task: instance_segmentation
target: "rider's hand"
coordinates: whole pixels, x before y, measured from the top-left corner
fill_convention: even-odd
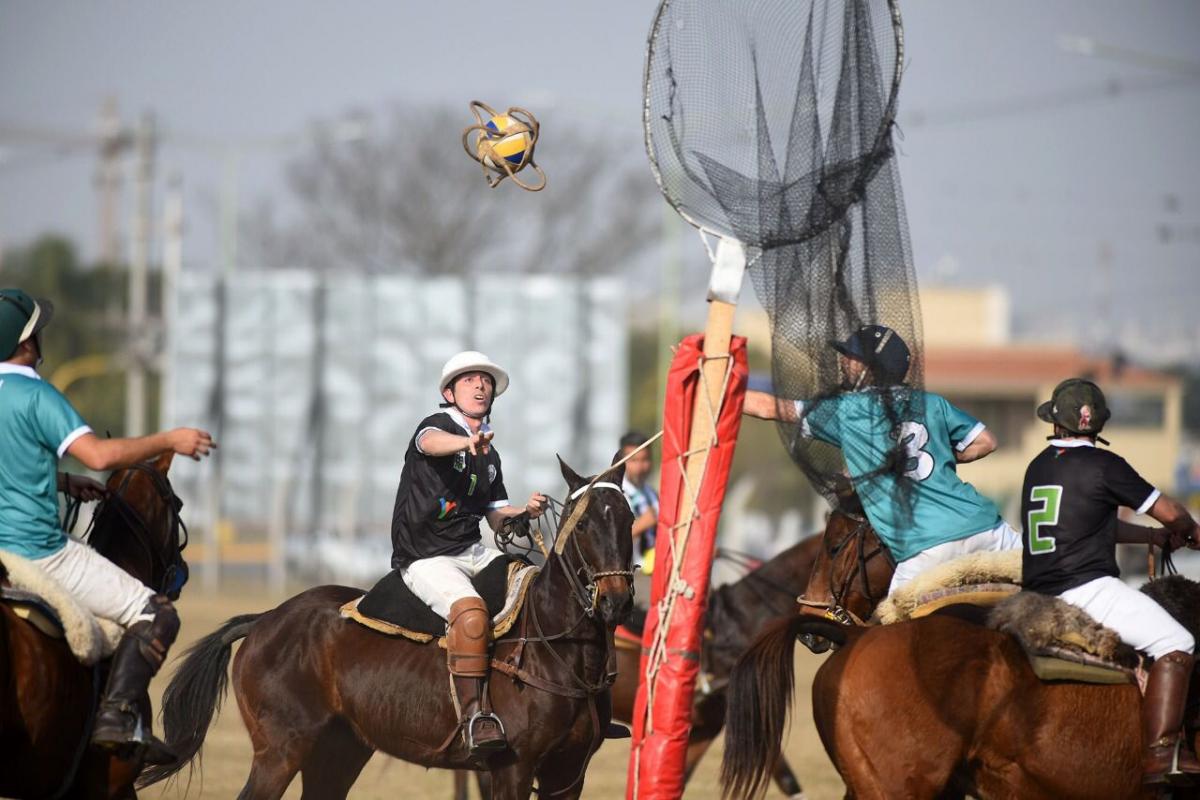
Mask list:
[[[494,436],[494,432],[490,430],[485,431],[481,430],[466,437],[467,441],[467,450],[471,455],[476,456],[482,454],[486,455],[490,450],[490,443]]]
[[[103,499],[107,493],[105,485],[86,476],[64,473],[63,492],[69,496],[85,502],[93,502]]]
[[[209,455],[211,450],[217,448],[217,444],[213,441],[211,435],[207,431],[191,428],[177,428],[168,433],[172,451],[176,453],[190,457],[198,461],[204,456]]]
[[[1184,543],[1189,549],[1200,549],[1200,524],[1194,524],[1189,536]]]
[[[531,496],[525,508],[531,519],[535,519],[545,512],[548,502],[546,496],[540,493],[535,492]]]

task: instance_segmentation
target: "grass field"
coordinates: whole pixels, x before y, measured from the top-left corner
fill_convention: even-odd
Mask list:
[[[203,752],[203,768],[188,782],[186,769],[181,780],[171,784],[155,786],[141,793],[143,798],[236,798],[250,769],[251,747],[233,697],[229,697],[214,727],[209,732]],[[786,754],[810,799],[819,800],[843,797],[843,785],[829,762],[811,724],[808,684],[821,659],[798,647],[797,670],[799,684],[794,721],[785,745]],[[366,768],[349,796],[360,800],[442,800],[451,796],[452,776],[449,772],[429,770],[377,754]],[[251,590],[230,590],[208,596],[193,588],[178,603],[184,627],[172,655],[180,654],[191,642],[214,629],[221,622],[234,614],[265,610],[279,601]],[[628,740],[607,741],[589,766],[583,796],[587,798],[624,798],[626,768],[629,752]],[[684,795],[688,798],[720,798],[717,780],[721,752],[719,740],[706,756]],[[152,691],[158,709],[158,695],[171,677],[172,663],[156,678]],[[285,797],[300,798],[300,780],[298,776]],[[783,797],[773,786],[767,798]]]

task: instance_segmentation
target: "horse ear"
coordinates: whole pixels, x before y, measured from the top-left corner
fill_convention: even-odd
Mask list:
[[[621,463],[619,466],[610,468],[602,474],[601,479],[609,481],[618,485],[622,484],[625,473],[625,464]]]
[[[166,476],[173,461],[174,451],[165,451],[157,457],[153,463],[153,469]]]
[[[570,491],[572,492],[581,486],[586,483],[586,479],[577,474],[560,456],[556,456],[559,462],[561,472],[567,484]]]

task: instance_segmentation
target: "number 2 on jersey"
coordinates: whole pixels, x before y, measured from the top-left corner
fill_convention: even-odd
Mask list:
[[[1027,515],[1026,526],[1029,550],[1032,555],[1054,552],[1057,547],[1054,537],[1041,535],[1040,527],[1044,525],[1056,525],[1058,521],[1062,489],[1061,485],[1042,485],[1032,487],[1029,498],[1031,505]],[[1041,502],[1040,508],[1034,508],[1032,504]]]

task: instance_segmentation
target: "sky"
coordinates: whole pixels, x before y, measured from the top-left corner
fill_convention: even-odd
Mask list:
[[[1052,0],[907,0],[901,3],[908,59],[900,95],[898,152],[915,259],[921,281],[967,286],[1001,284],[1010,290],[1017,334],[1075,342],[1091,350],[1119,344],[1146,361],[1183,360],[1200,366],[1200,119],[1200,5],[1190,0]],[[596,3],[526,0],[515,6],[463,0],[447,3],[280,0],[155,3],[143,1],[29,3],[0,0],[0,247],[11,249],[48,230],[68,234],[90,258],[98,251],[94,150],[32,144],[21,130],[88,136],[104,98],[114,96],[126,125],[151,109],[165,138],[157,169],[161,180],[174,172],[184,180],[188,220],[185,250],[189,268],[211,267],[219,251],[217,212],[225,162],[200,140],[240,143],[236,194],[241,207],[284,193],[281,166],[313,123],[359,110],[385,119],[395,103],[441,103],[464,109],[471,98],[568,112],[584,125],[604,124],[639,147],[643,53],[655,2],[626,0]],[[1107,46],[1099,57],[1082,57],[1059,46],[1063,34],[1088,36]],[[131,213],[132,174],[127,170],[123,196],[125,230]]]

